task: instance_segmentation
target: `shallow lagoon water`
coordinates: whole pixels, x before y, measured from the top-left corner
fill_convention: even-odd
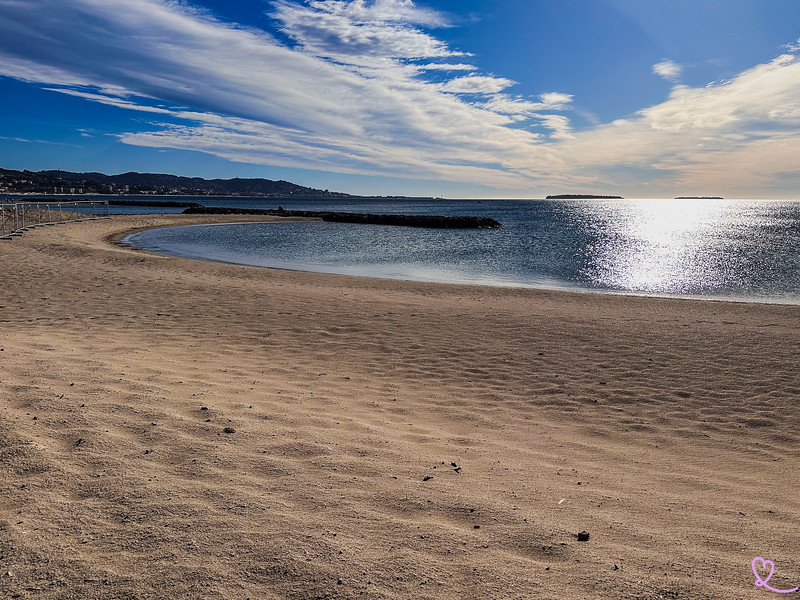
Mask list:
[[[424,281],[530,287],[652,295],[747,300],[800,304],[800,202],[751,200],[579,200],[573,201],[408,201],[397,204],[372,201],[297,203],[282,202],[285,208],[429,214],[459,214],[489,216],[504,223],[500,230],[444,230],[317,222],[299,222],[178,227],[146,231],[129,236],[125,241],[143,249],[179,256],[257,266]]]

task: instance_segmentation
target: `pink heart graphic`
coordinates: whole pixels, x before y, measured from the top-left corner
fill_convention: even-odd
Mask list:
[[[767,585],[769,581],[774,573],[775,566],[773,561],[764,559],[760,557],[756,557],[752,562],[752,568],[756,578],[756,587],[768,587]],[[769,574],[764,578],[761,577],[759,571],[768,569],[769,567]],[[760,566],[756,564],[760,562]]]
[[[773,561],[765,559],[761,557],[757,557],[752,560],[751,566],[756,579],[755,584],[756,587],[762,587],[770,591],[778,593],[790,593],[798,591],[800,588],[796,587],[788,590],[782,590],[774,588],[768,585],[768,583],[774,573],[775,565]],[[769,567],[769,574],[763,579],[758,571],[764,571]]]

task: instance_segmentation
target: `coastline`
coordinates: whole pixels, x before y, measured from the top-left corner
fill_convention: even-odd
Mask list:
[[[792,420],[800,388],[795,372],[800,306],[717,302],[399,281],[246,267],[157,255],[118,244],[134,228],[251,220],[244,218],[138,215],[37,229],[3,245],[0,343],[5,401],[0,407],[0,543],[5,557],[0,592],[25,598],[88,597],[173,598],[459,598],[476,597],[607,598],[633,597],[750,598],[754,587],[750,561],[758,555],[777,562],[773,586],[787,589],[800,583],[800,566],[794,563],[800,507],[797,497],[800,434]],[[580,530],[590,532],[589,542],[576,541]]]
[[[239,261],[191,253],[171,252],[161,249],[155,251],[126,239],[149,228],[139,228],[119,236],[114,241],[138,250],[179,258],[240,266],[304,272],[332,275],[348,276],[445,285],[461,285],[549,291],[573,294],[594,294],[711,302],[727,302],[751,304],[770,304],[794,306],[800,306],[800,298],[773,297],[769,296],[755,297],[728,295],[704,295],[675,294],[574,286],[553,284],[529,283],[505,279],[489,279],[461,280],[423,276],[408,276],[384,273],[379,271],[361,269],[357,267],[329,265],[325,266],[288,261],[279,264],[268,261],[264,263]],[[276,211],[266,211],[262,213],[205,213],[227,215],[244,214],[254,217],[258,214],[281,217],[267,222],[310,221],[319,221],[324,219],[296,214],[281,215]],[[241,220],[193,224],[184,224],[189,227],[223,225],[237,225],[262,222],[257,218],[246,221]],[[171,226],[151,228],[156,229],[185,226],[177,223]],[[299,211],[287,211],[293,213]]]

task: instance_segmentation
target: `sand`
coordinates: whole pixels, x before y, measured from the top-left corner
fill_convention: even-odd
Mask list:
[[[124,216],[38,229],[0,245],[0,597],[46,599],[226,599],[389,598],[438,599],[754,598],[775,596],[756,587],[750,561],[759,556],[776,562],[771,587],[800,586],[799,332],[800,307],[631,297],[417,283],[251,268],[159,256],[114,244],[128,230],[183,223],[224,222],[226,217]]]

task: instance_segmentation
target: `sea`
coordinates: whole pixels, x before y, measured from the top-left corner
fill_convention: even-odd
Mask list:
[[[193,197],[146,197],[147,200],[180,200],[215,206],[393,214],[487,216],[503,223],[501,229],[438,229],[318,222],[258,223],[172,227],[145,231],[128,236],[126,242],[142,249],[182,257],[264,267],[430,282],[540,288],[585,292],[800,304],[800,200],[706,199],[460,200],[360,199],[313,200]],[[179,213],[182,209],[142,207],[111,207],[111,213]]]

